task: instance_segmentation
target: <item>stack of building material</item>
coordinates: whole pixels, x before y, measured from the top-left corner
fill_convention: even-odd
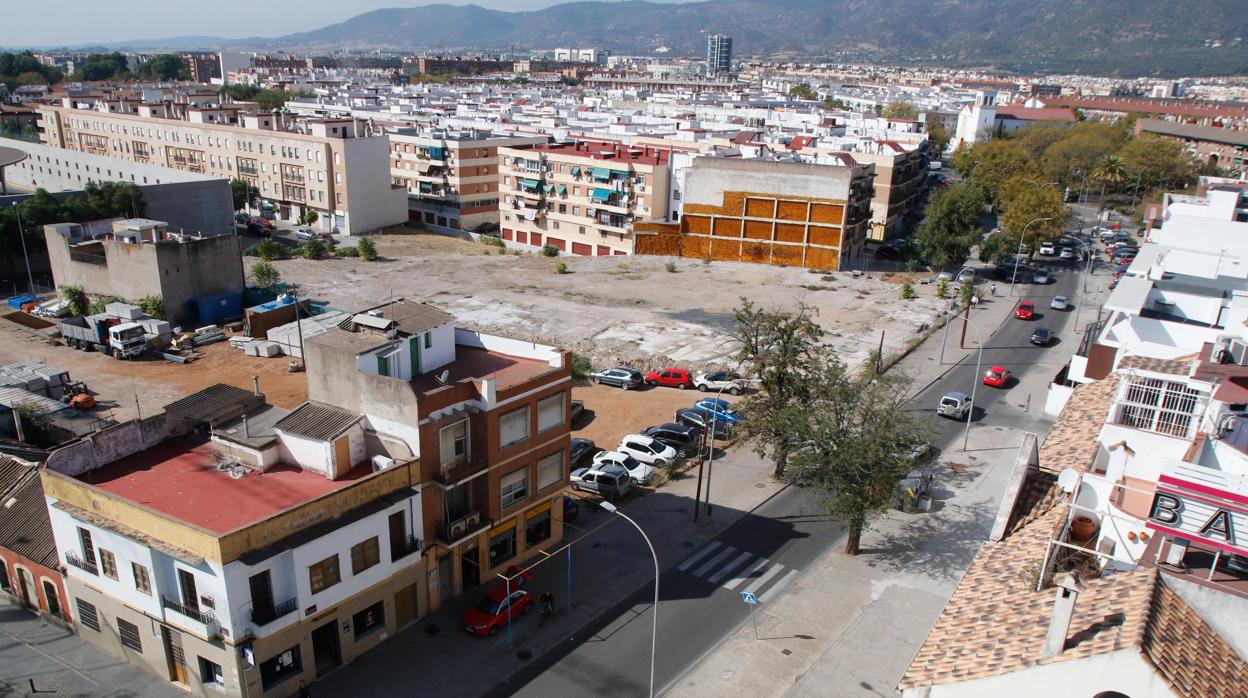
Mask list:
[[[127,322],[136,322],[147,317],[139,306],[120,302],[108,303],[105,307],[105,311],[108,316]]]
[[[277,342],[264,340],[254,340],[244,345],[245,352],[248,356],[252,356],[269,358],[278,356],[283,352]]]
[[[267,333],[267,339],[278,344],[282,352],[287,355],[298,358],[302,357],[299,329],[301,325],[304,339],[323,333],[332,329],[340,322],[348,317],[347,313],[340,311],[329,311],[297,322],[293,322],[270,329]]]
[[[16,388],[56,399],[60,398],[64,391],[64,385],[70,381],[68,372],[55,368],[46,366],[41,360],[29,360],[0,366],[0,387]]]

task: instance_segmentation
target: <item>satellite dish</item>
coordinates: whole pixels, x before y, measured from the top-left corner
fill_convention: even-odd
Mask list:
[[[435,376],[435,380],[442,385],[448,385],[449,381],[449,369],[444,369],[442,372]]]
[[[1070,468],[1065,468],[1058,476],[1057,483],[1062,490],[1068,494],[1073,492],[1079,480],[1080,476],[1079,472]]]

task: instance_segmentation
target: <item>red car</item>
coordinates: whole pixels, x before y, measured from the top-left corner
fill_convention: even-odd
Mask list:
[[[675,387],[682,390],[693,385],[692,375],[686,370],[678,368],[666,368],[656,371],[651,371],[645,374],[644,379],[645,383],[651,386],[660,385],[670,387]]]
[[[1034,304],[1029,301],[1021,301],[1016,308],[1015,317],[1022,320],[1031,320],[1034,316]]]
[[[499,584],[494,586],[476,606],[467,610],[463,617],[464,628],[469,633],[481,636],[491,636],[495,634],[511,620],[530,610],[533,602],[532,594],[522,589],[513,590],[509,596],[505,585]]]
[[[1001,388],[1005,388],[1009,383],[1012,377],[1011,372],[1006,368],[1002,366],[991,366],[985,373],[983,379],[983,384],[994,387]]]
[[[251,217],[248,222],[252,225],[255,225],[261,228],[272,230],[276,226],[270,221],[262,217]]]

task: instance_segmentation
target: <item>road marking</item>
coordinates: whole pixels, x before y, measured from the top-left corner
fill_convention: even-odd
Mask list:
[[[742,554],[723,567],[711,577],[707,580],[712,583],[717,584],[737,567],[753,556],[748,552],[743,552]]]
[[[685,571],[703,557],[721,545],[718,541],[712,541],[679,565],[677,569],[680,571]]]
[[[724,560],[738,550],[734,547],[730,546],[720,552],[692,573],[692,575],[699,578],[721,563]]]
[[[775,584],[760,596],[757,600],[761,603],[765,603],[780,593],[798,574],[798,570],[790,570],[790,571]]]
[[[746,570],[723,585],[727,590],[733,590],[753,574],[769,563],[768,558],[760,558],[754,565]]]
[[[777,564],[769,568],[762,576],[758,578],[749,586],[744,591],[744,593],[755,593],[773,577],[781,571],[785,566]]]

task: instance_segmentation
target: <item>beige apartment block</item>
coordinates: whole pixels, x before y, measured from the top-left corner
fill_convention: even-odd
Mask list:
[[[562,253],[589,256],[625,255],[634,253],[633,224],[664,219],[668,211],[669,151],[650,147],[591,141],[499,149],[500,226],[503,240],[538,249],[549,243]]]
[[[456,231],[476,231],[484,226],[496,226],[499,222],[498,148],[545,144],[546,136],[504,136],[482,131],[455,132],[435,131],[420,133],[411,130],[390,133],[390,163],[392,184],[407,190],[409,218],[435,229],[444,228]]]
[[[262,208],[285,221],[299,221],[307,210],[317,213],[316,229],[345,234],[357,234],[407,220],[405,193],[391,185],[387,164],[390,140],[384,135],[367,137],[354,119],[326,119],[302,122],[300,132],[285,130],[279,116],[264,112],[241,114],[241,125],[230,124],[222,109],[189,109],[186,120],[172,119],[141,104],[137,113],[111,113],[97,109],[39,106],[41,141],[50,146],[248,182],[257,189]]]

